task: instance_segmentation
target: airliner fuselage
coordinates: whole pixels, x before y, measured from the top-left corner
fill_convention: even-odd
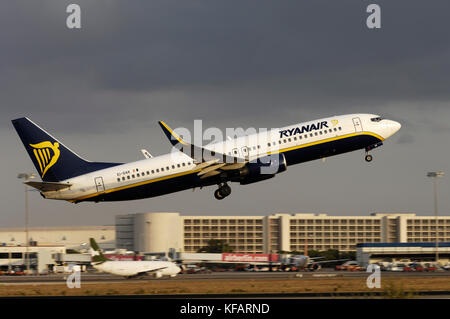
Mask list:
[[[351,114],[321,119],[248,135],[207,145],[201,148],[213,154],[223,154],[223,158],[234,158],[234,162],[228,163],[221,161],[200,159],[174,148],[170,153],[124,164],[106,163],[86,163],[99,168],[86,173],[81,167],[78,171],[84,174],[60,180],[55,177],[39,189],[45,198],[71,201],[76,203],[83,201],[116,201],[149,198],[193,188],[214,185],[220,185],[214,196],[219,200],[229,195],[231,191],[226,182],[238,182],[242,184],[249,184],[270,178],[283,171],[289,166],[305,162],[363,149],[366,155],[366,161],[372,161],[370,150],[379,146],[400,129],[401,125],[397,122],[371,114]],[[264,174],[258,173],[257,169],[264,166],[263,159],[268,159],[270,166],[276,164],[280,166],[278,170]],[[176,136],[163,122],[161,127],[166,127],[165,133],[176,138],[184,145],[189,145]],[[28,136],[27,143],[19,131],[19,125],[15,125],[25,145],[33,138]],[[62,157],[59,163],[54,161],[55,170],[60,169],[57,165],[64,165]],[[35,155],[39,162],[39,156],[34,149],[29,151],[30,156]],[[42,163],[34,164],[42,170],[45,159],[41,157]],[[47,151],[49,158],[47,162],[51,164],[50,160],[51,152]],[[54,182],[61,187],[51,188]],[[41,143],[41,140],[33,140],[34,143]],[[46,184],[51,190],[45,189]],[[65,188],[63,184],[71,186]]]

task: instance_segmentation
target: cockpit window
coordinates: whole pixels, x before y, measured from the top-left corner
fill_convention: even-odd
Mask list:
[[[375,122],[379,122],[384,119],[381,117],[375,117],[370,119],[372,120],[370,121]]]

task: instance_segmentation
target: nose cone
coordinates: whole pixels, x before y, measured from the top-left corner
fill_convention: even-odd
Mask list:
[[[384,134],[383,134],[385,138],[389,138],[390,137],[399,131],[401,127],[401,125],[399,122],[391,120],[385,120],[387,121],[382,121],[385,123],[382,123],[383,131]]]
[[[390,125],[391,125],[393,132],[392,134],[394,134],[400,130],[401,126],[401,124],[400,123],[395,121],[391,121]]]

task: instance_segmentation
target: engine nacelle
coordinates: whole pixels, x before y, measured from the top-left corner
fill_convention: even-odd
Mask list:
[[[241,177],[240,184],[244,185],[257,182],[274,177],[277,174],[287,170],[287,165],[286,160],[284,154],[281,153],[277,154],[273,154],[262,157],[252,161],[248,163],[245,167],[241,169],[240,174]]]

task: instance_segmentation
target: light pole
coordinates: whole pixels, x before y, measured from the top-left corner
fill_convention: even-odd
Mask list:
[[[29,215],[28,194],[28,186],[29,185],[25,184],[25,210],[26,216],[25,221],[26,243],[26,252],[25,256],[26,268],[26,273],[28,273],[30,268],[29,247],[29,230],[28,232],[29,224]],[[34,173],[19,173],[17,177],[17,178],[22,179],[24,179],[24,183],[28,181],[30,179],[36,178]]]
[[[434,203],[435,223],[436,247],[435,256],[436,264],[438,264],[439,257],[438,246],[439,239],[438,238],[438,212],[437,185],[437,179],[444,176],[444,172],[440,171],[436,172],[429,172],[427,173],[427,177],[433,178],[434,184]]]

